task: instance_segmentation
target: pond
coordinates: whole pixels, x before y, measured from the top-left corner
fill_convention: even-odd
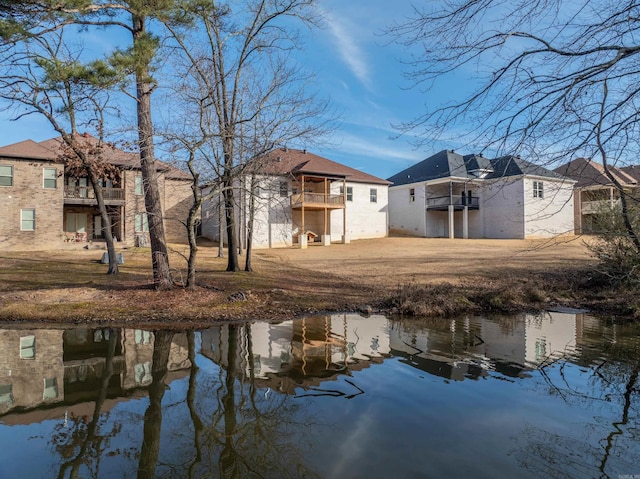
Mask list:
[[[180,332],[109,328],[40,329],[0,329],[0,477],[4,479],[66,477],[130,478],[289,477],[356,478],[387,477],[502,477],[625,478],[640,477],[640,439],[639,416],[640,324],[620,324],[584,314],[550,312],[540,315],[523,314],[510,317],[469,316],[452,320],[394,320],[375,315],[340,314],[309,317],[273,324],[256,322],[226,324],[196,331]]]

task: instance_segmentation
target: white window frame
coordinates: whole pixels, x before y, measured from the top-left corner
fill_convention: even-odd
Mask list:
[[[287,181],[280,181],[279,186],[279,196],[284,198],[289,196],[289,185]]]
[[[410,188],[409,191],[409,201],[410,203],[414,203],[415,201],[415,188]]]
[[[36,225],[36,212],[35,208],[26,208],[20,210],[20,231],[35,231]],[[32,212],[32,218],[25,218],[25,212]],[[25,228],[25,223],[29,222],[32,224],[32,228]]]
[[[144,194],[143,179],[141,175],[136,175],[134,181],[135,186],[134,187],[134,192],[136,196],[141,196]]]
[[[148,233],[149,231],[148,221],[148,217],[146,213],[136,213],[135,218],[134,233]]]
[[[536,198],[543,199],[544,197],[544,183],[541,181],[533,181],[533,197]]]
[[[20,337],[20,358],[23,359],[34,360],[36,356],[36,340],[34,335]]]
[[[54,168],[47,167],[43,168],[43,188],[46,189],[56,189],[57,187],[57,168]],[[53,181],[53,186],[47,186],[47,181]],[[49,177],[48,178],[47,172],[50,176],[52,171],[53,175],[53,178]]]
[[[377,188],[370,188],[370,202],[373,203],[377,203]]]
[[[353,187],[351,186],[347,186],[346,189],[346,201],[348,201],[352,202],[353,200]],[[340,186],[340,194],[343,195],[344,195],[344,187],[342,186]]]
[[[56,376],[51,378],[43,378],[43,400],[48,400],[57,399],[59,395],[59,391]]]
[[[0,187],[11,187],[13,186],[13,182],[14,170],[12,165],[0,165],[0,168],[8,168],[9,170],[9,175],[0,173],[0,178],[9,178],[9,184],[5,185],[4,185],[0,183]]]

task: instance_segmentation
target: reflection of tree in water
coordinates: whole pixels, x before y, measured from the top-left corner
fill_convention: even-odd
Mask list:
[[[116,346],[120,336],[120,330],[110,329],[104,368],[100,381],[100,385],[95,402],[94,410],[91,418],[70,418],[65,423],[56,425],[50,441],[59,455],[65,459],[60,465],[57,478],[71,477],[84,477],[85,473],[81,473],[81,468],[87,468],[91,477],[99,477],[99,469],[101,456],[109,447],[111,438],[117,436],[121,430],[121,424],[115,421],[109,431],[102,430],[109,419],[109,413],[102,413],[102,408],[107,397],[110,381],[114,372],[113,361],[115,354]]]
[[[143,439],[138,468],[138,479],[147,479],[155,477],[155,473],[160,447],[162,416],[162,400],[166,388],[165,381],[168,370],[167,366],[174,332],[162,330],[155,333],[152,361],[152,381],[148,388],[149,396],[149,405],[145,413]]]
[[[592,410],[605,409],[609,418],[617,418],[612,422],[606,419],[604,411],[597,416],[598,424],[592,424],[579,431],[573,431],[571,436],[548,432],[529,424],[522,433],[523,447],[516,452],[520,464],[540,477],[593,477],[597,475],[603,478],[617,477],[622,473],[634,474],[640,462],[637,451],[637,444],[640,439],[638,428],[629,427],[630,419],[638,417],[640,360],[637,346],[631,349],[612,344],[608,349],[605,360],[588,370],[589,380],[584,387],[577,385],[565,371],[566,363],[558,360],[554,365],[558,373],[544,371],[549,365],[539,368],[548,388],[548,394],[560,397],[573,407]]]
[[[302,462],[304,444],[299,439],[309,436],[309,423],[300,424],[294,420],[298,407],[290,396],[259,390],[255,386],[253,347],[251,337],[251,325],[242,325],[229,325],[228,330],[227,369],[220,368],[218,382],[213,382],[211,377],[204,377],[200,389],[199,401],[195,401],[192,406],[195,429],[202,436],[195,441],[201,448],[196,457],[207,457],[209,462],[202,461],[198,468],[192,468],[193,477],[222,477],[229,478],[252,477],[316,477]],[[239,367],[238,359],[242,354],[247,356],[249,367],[248,375]],[[245,341],[240,341],[243,328]],[[206,394],[207,389],[214,394]],[[217,401],[210,401],[214,396]]]

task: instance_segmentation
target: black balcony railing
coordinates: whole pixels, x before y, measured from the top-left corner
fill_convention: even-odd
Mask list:
[[[460,209],[466,206],[470,208],[477,209],[479,208],[479,197],[464,195],[458,196],[446,196],[427,198],[426,201],[426,209],[444,209],[450,206]]]

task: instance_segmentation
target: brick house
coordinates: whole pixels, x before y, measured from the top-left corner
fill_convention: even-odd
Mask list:
[[[60,137],[38,143],[28,140],[6,146],[0,148],[0,201],[4,214],[0,216],[0,249],[7,250],[40,249],[55,249],[67,246],[103,241],[103,227],[93,190],[87,178],[75,178],[65,174],[65,164],[59,160],[62,143]],[[103,148],[103,159],[116,167],[118,172],[115,179],[103,182],[102,191],[111,220],[113,237],[125,245],[148,245],[148,230],[139,155],[106,144]],[[160,161],[156,161],[161,200],[165,223],[166,239],[170,242],[186,242],[186,231],[183,225],[192,202],[190,175]],[[95,138],[85,135],[86,141],[95,142]]]

